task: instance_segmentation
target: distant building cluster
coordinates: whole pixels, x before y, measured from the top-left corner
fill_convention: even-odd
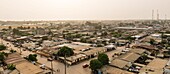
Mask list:
[[[78,70],[77,74],[87,74],[91,73],[98,74],[170,74],[170,66],[169,61],[170,53],[170,21],[166,21],[160,20],[159,21],[153,20],[146,20],[136,21],[130,20],[132,21],[100,21],[102,22],[94,21],[66,21],[62,22],[54,21],[24,22],[12,22],[15,25],[11,25],[11,22],[8,24],[7,22],[2,24],[0,28],[0,74],[64,74],[64,72],[68,72],[68,74],[75,74]],[[104,53],[108,56],[109,60],[108,65],[104,65],[101,69],[91,70],[90,61],[96,58],[100,53]],[[67,68],[63,67],[70,66]]]

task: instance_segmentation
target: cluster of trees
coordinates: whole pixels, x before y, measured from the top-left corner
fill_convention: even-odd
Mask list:
[[[28,27],[19,26],[21,27],[17,27],[17,29],[30,29],[29,25]]]
[[[150,39],[149,43],[152,45],[157,45],[158,48],[161,49],[164,47],[166,48],[170,47],[170,37],[165,37],[164,39],[162,35],[162,41],[158,43],[153,39]]]
[[[83,36],[88,36],[85,34],[73,34],[69,33],[66,35],[64,35],[64,38],[69,40],[73,40],[75,38],[81,38]]]
[[[94,72],[98,69],[102,68],[103,65],[105,65],[109,64],[109,59],[107,55],[103,53],[102,53],[98,55],[98,58],[90,61],[90,67],[93,72]]]
[[[61,48],[60,49],[57,53],[57,56],[59,56],[66,57],[64,56],[68,57],[73,55],[74,54],[73,49],[66,46],[65,46]]]
[[[87,39],[86,38],[82,38],[81,37],[80,42],[86,43],[87,41]]]
[[[129,40],[131,43],[134,39],[135,41],[135,38],[130,36],[128,36],[124,38],[126,39],[124,40]]]
[[[129,27],[135,27],[135,24],[133,23],[119,23],[118,25],[121,27],[126,27],[124,26]]]
[[[112,32],[113,37],[114,37],[118,38],[122,36],[122,34],[117,32]]]
[[[28,33],[19,31],[19,30],[14,28],[13,30],[12,30],[14,35],[26,36],[31,34]]]
[[[7,47],[6,46],[1,44],[0,47],[0,51],[3,50],[5,50]]]
[[[86,20],[85,25],[89,25],[89,26],[93,25],[95,29],[101,29],[102,27],[102,25],[99,25],[102,23],[98,22],[100,23],[89,22],[91,21],[87,21]]]
[[[80,38],[80,42],[87,43],[92,43],[94,42],[89,39],[90,38],[95,37],[93,36],[88,35],[90,34],[75,34],[69,33],[65,35],[62,36],[66,39],[69,40],[73,40],[75,38]],[[103,33],[102,31],[102,36],[107,36],[108,34],[105,30]],[[83,36],[89,36],[91,37],[85,38],[83,38]],[[94,35],[96,35],[97,32],[94,32]],[[64,32],[65,32],[65,31],[64,30]]]

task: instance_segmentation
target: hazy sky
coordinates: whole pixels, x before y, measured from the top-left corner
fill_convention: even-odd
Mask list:
[[[160,18],[165,18],[165,15],[166,13],[168,18],[170,15],[170,0],[0,0],[0,20],[109,20],[133,19],[151,19],[152,15],[152,9],[155,9],[155,18],[156,16],[156,10],[158,9],[160,14]]]

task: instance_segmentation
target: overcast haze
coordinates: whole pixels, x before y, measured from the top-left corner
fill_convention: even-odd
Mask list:
[[[164,19],[165,17],[165,15],[166,13],[168,18],[170,15],[170,0],[0,0],[0,20],[119,20],[138,19],[151,19],[152,15],[152,9],[155,9],[155,18],[156,16],[156,10],[158,9],[160,14],[160,18]]]

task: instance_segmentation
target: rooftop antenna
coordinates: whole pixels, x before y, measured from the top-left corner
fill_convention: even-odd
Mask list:
[[[159,20],[159,13],[157,9],[157,20]]]
[[[167,20],[167,15],[165,13],[165,20]]]
[[[154,20],[154,10],[152,10],[152,20]]]

